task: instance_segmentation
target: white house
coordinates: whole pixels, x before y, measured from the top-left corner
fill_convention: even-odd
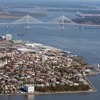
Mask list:
[[[34,85],[32,84],[27,84],[24,86],[24,90],[29,93],[34,93]]]

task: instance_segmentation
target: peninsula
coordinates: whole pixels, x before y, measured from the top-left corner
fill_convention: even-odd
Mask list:
[[[7,34],[5,40],[4,38],[0,40],[0,86],[0,94],[3,95],[14,95],[18,94],[19,95],[28,94],[32,94],[37,93],[35,94],[52,93],[70,93],[91,92],[95,92],[97,91],[93,86],[84,75],[91,73],[95,74],[97,73],[91,70],[93,67],[82,61],[82,58],[76,55],[72,55],[71,52],[67,51],[63,51],[63,50],[37,43],[31,42],[27,42],[20,40],[12,40],[12,36],[9,34]],[[8,37],[9,35],[9,39]]]

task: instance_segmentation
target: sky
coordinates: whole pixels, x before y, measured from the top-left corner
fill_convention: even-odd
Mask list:
[[[3,3],[6,2],[32,2],[30,1],[35,2],[57,2],[55,1],[60,2],[98,2],[99,1],[100,3],[100,0],[0,0],[1,4],[3,1]]]
[[[0,0],[0,5],[6,6],[7,5],[17,5],[15,6],[20,5],[25,5],[23,4],[27,5],[25,4],[30,5],[39,6],[43,5],[41,6],[57,6],[59,3],[61,7],[63,6],[64,7],[69,5],[69,2],[71,6],[76,5],[86,4],[93,5],[99,5],[100,7],[100,0]],[[79,3],[74,3],[77,2]]]
[[[30,1],[35,2],[56,2],[54,1],[60,2],[64,1],[65,2],[98,2],[99,1],[100,3],[100,0],[0,0],[0,2],[32,2]]]
[[[83,2],[84,1],[89,2],[93,2],[100,1],[100,0],[0,0],[1,1],[5,2],[9,1],[13,2],[22,1],[29,1],[27,2],[32,1],[43,1],[41,2],[45,1],[47,2],[48,1],[76,1]]]

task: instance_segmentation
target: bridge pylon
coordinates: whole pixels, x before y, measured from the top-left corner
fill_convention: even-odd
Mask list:
[[[27,29],[31,28],[29,26],[29,15],[26,15],[26,29]]]
[[[61,23],[61,28],[63,31],[64,27],[64,16],[62,16]]]
[[[43,22],[39,20],[38,20],[35,18],[29,15],[27,15],[19,19],[12,23],[13,25],[16,24],[22,24],[26,25],[26,28],[29,29],[29,27],[30,29],[29,24],[42,24]]]

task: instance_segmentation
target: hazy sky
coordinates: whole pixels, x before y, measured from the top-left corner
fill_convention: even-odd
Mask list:
[[[51,2],[60,1],[58,2],[62,1],[61,2],[63,1],[68,2],[66,1],[71,2],[73,1],[76,2],[74,1],[79,2],[98,2],[99,1],[100,3],[100,0],[0,0],[0,2],[31,2],[31,1],[35,2],[33,1],[38,2]]]
[[[24,4],[38,6],[42,6],[40,5],[45,6],[49,6],[47,5],[51,6],[55,6],[56,4],[56,7],[59,3],[61,7],[62,6],[66,6],[70,5],[68,4],[69,2],[71,6],[75,5],[88,4],[95,5],[99,5],[100,4],[100,0],[0,0],[0,5],[17,5],[15,6],[20,5],[24,5]],[[77,2],[79,3],[74,3]]]
[[[5,2],[10,1],[14,1],[12,2],[19,1],[77,1],[82,2],[80,1],[84,2],[83,1],[89,2],[87,1],[91,2],[89,1],[93,2],[100,1],[100,0],[0,0],[1,1]]]

